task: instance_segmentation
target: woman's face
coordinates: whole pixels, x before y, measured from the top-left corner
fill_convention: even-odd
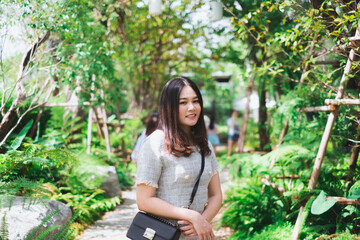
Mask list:
[[[181,127],[184,131],[188,133],[190,131],[190,127],[195,125],[198,121],[201,112],[201,108],[198,97],[193,89],[189,86],[185,86],[181,91],[180,93],[179,100],[179,119],[178,119]]]

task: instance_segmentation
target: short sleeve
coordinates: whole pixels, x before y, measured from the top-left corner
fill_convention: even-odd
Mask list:
[[[220,169],[220,166],[216,158],[212,144],[209,142],[208,142],[210,150],[211,150],[211,155],[210,155],[212,171],[214,175],[218,173],[219,173]]]
[[[153,187],[158,188],[159,184],[158,184],[160,176],[161,176],[162,168],[161,154],[160,153],[161,142],[156,135],[159,135],[154,132],[154,133],[147,137],[143,142],[140,149],[137,159],[137,170],[136,185],[141,184],[145,184]]]

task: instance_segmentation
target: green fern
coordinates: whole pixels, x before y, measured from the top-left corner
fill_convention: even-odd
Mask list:
[[[32,119],[31,121],[26,124],[26,125],[17,136],[13,142],[12,143],[10,147],[10,150],[15,150],[19,148],[22,142],[32,125],[33,121]]]
[[[61,229],[52,239],[53,240],[62,240],[71,239],[71,234],[73,233],[73,229],[70,229],[71,223],[72,225],[79,216],[80,215],[80,211],[76,211],[68,223],[64,226]]]
[[[7,212],[5,212],[1,221],[0,236],[0,240],[8,240],[9,237],[8,232],[8,226],[6,220],[6,216]]]
[[[45,231],[44,231],[40,234],[37,236],[35,240],[42,240],[48,237],[51,232],[59,228],[60,226],[58,225],[54,225],[56,226],[51,226],[45,229]]]
[[[28,179],[24,177],[18,177],[18,178],[10,182],[0,182],[0,195],[17,195],[21,192],[21,195],[28,196],[34,193],[38,193],[39,194],[44,195],[51,192],[42,187],[42,182],[38,181],[38,182],[31,180]]]

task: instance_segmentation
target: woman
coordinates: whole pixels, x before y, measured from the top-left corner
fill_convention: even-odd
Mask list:
[[[211,145],[207,140],[206,129],[204,121],[202,97],[198,88],[192,81],[184,77],[178,77],[169,81],[165,86],[161,96],[159,110],[159,126],[157,130],[145,139],[141,147],[138,159],[137,183],[137,202],[139,210],[166,218],[178,223],[182,232],[180,239],[189,239],[210,240],[215,238],[210,222],[219,211],[222,201],[222,194],[219,177],[218,164]],[[187,206],[192,190],[201,167],[201,151],[205,156],[205,168],[201,178],[199,186],[193,202],[189,209],[182,207]]]
[[[216,146],[220,145],[220,141],[219,137],[218,126],[215,122],[215,117],[212,115],[210,115],[210,120],[208,126],[207,124],[207,128],[208,140],[212,145],[216,156]]]
[[[158,112],[152,112],[146,121],[146,127],[138,138],[136,142],[135,146],[131,154],[131,158],[133,161],[135,165],[137,165],[137,161],[136,161],[138,153],[140,149],[140,147],[144,139],[157,129],[158,123]]]
[[[228,135],[228,150],[227,155],[230,156],[231,156],[233,149],[234,144],[236,144],[239,138],[240,133],[239,129],[239,125],[237,121],[238,114],[239,114],[237,110],[232,110],[232,112],[231,117],[227,120],[227,124],[229,128]]]

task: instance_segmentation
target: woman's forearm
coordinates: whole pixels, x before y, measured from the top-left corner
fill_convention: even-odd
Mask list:
[[[212,177],[212,178],[208,186],[208,203],[205,209],[202,214],[209,222],[214,218],[220,209],[221,207],[223,198],[222,197],[222,193],[220,181],[219,172]]]
[[[208,199],[208,203],[203,213],[202,214],[203,218],[204,216],[208,222],[212,222],[211,221],[216,215],[219,211],[221,207],[222,203],[222,196],[220,195],[215,195]]]
[[[199,217],[196,215],[200,215],[198,212],[185,208],[175,206],[167,202],[156,197],[147,197],[145,198],[138,196],[137,201],[138,206],[139,210],[163,217],[173,219],[179,219],[186,220],[192,222],[193,222],[196,217]]]

